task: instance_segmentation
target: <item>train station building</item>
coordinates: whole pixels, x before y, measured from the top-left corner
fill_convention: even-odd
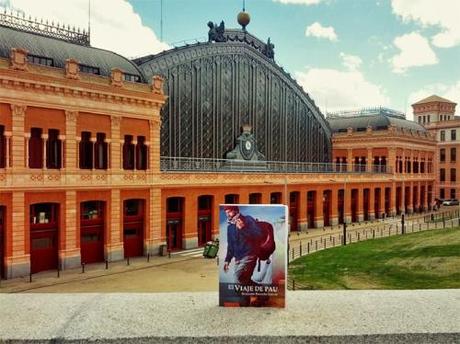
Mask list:
[[[170,251],[199,247],[218,234],[218,205],[222,203],[280,203],[289,206],[290,231],[355,222],[369,221],[403,213],[422,212],[431,208],[437,189],[437,137],[421,123],[406,120],[404,115],[382,107],[324,117],[312,98],[274,59],[274,44],[269,40],[263,41],[243,29],[229,29],[209,22],[209,41],[188,45],[131,61],[115,53],[90,46],[88,34],[35,22],[10,14],[0,22],[0,196],[0,257],[2,278],[12,278],[46,270],[72,268],[82,264],[158,253],[163,245]]]

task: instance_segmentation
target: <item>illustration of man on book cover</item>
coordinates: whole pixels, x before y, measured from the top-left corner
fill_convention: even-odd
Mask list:
[[[220,306],[235,307],[244,307],[248,306],[261,307],[285,307],[286,271],[287,259],[286,255],[287,243],[287,207],[283,205],[220,205],[220,227],[219,274],[220,287],[219,300]]]

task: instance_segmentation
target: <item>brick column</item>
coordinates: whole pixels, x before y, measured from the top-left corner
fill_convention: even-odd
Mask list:
[[[332,188],[331,193],[331,210],[332,208],[331,215],[331,225],[336,226],[334,225],[338,225],[338,189],[334,188]]]
[[[161,201],[161,189],[157,188],[150,188],[149,221],[149,231],[147,237],[145,252],[154,255],[158,254],[160,245],[166,244],[166,241],[161,241],[161,221],[162,207],[163,205]]]
[[[26,250],[26,241],[31,239],[25,235],[25,228],[27,220],[25,218],[25,196],[24,192],[12,192],[12,223],[11,227],[12,234],[6,236],[11,238],[12,246],[11,256],[6,257],[6,275],[9,279],[28,275],[30,272],[30,254]]]
[[[155,173],[159,173],[160,171],[160,126],[161,124],[159,119],[157,120],[149,120],[150,127],[150,131],[149,160],[149,168],[151,172]]]
[[[373,159],[372,148],[367,148],[367,170],[368,172],[372,172]]]
[[[363,189],[364,188],[360,187],[358,189],[358,210],[357,212],[358,222],[362,222],[364,219],[364,215],[363,204],[364,200],[363,193]]]
[[[391,173],[395,174],[396,172],[396,149],[394,148],[389,148],[388,151],[387,165]]]
[[[122,234],[123,208],[122,204],[120,200],[120,189],[112,189],[111,192],[110,207],[107,229],[106,257],[109,261],[124,260],[123,239]]]
[[[347,157],[348,169],[347,167],[348,172],[352,172],[353,170],[353,153],[352,149],[348,149],[347,152]]]
[[[12,134],[11,138],[12,150],[12,154],[11,159],[13,168],[20,169],[25,167],[25,140],[24,133],[25,135],[24,121],[25,123],[26,106],[21,105],[17,105],[11,104],[12,118]]]
[[[305,230],[308,228],[307,209],[307,194],[306,190],[302,189],[299,191],[298,208],[299,208],[298,213],[298,222],[300,230]]]
[[[121,161],[120,128],[121,118],[111,116],[111,139],[110,150],[111,164],[108,168],[118,173],[122,169]]]
[[[352,188],[351,185],[345,184],[344,187],[344,222],[347,223],[351,223],[352,219],[352,211],[351,202],[352,204],[351,192]]]
[[[81,263],[81,256],[80,247],[77,247],[77,238],[80,234],[79,227],[77,230],[77,210],[76,191],[72,190],[70,191],[66,191],[65,212],[65,226],[64,237],[59,240],[64,241],[63,249],[59,253],[61,268],[64,269],[78,267]]]
[[[77,158],[78,144],[76,137],[77,137],[77,127],[78,111],[65,111],[66,119],[66,131],[65,138],[66,136],[65,145],[65,171],[76,171],[79,166],[79,163]]]
[[[266,192],[261,192],[261,203],[264,204],[270,204],[270,196],[271,192],[269,191],[264,191]]]
[[[185,198],[184,225],[183,229],[182,246],[184,249],[195,248],[198,246],[198,218],[197,213],[198,209],[197,205],[198,201],[198,196],[192,193],[191,195],[187,195]]]
[[[315,210],[314,219],[314,224],[315,228],[319,228],[324,227],[323,210],[323,193],[324,189],[320,188],[316,190]]]
[[[371,186],[369,189],[369,218],[370,220],[374,220],[375,218],[375,190],[374,186]]]
[[[405,187],[408,187],[408,192],[409,190],[407,197],[408,201],[407,214],[412,214],[413,212],[412,196],[413,188],[412,182],[408,182],[410,183],[405,183]]]
[[[225,203],[224,192],[220,190],[214,194],[214,201],[212,215],[212,235],[213,239],[219,237],[219,225],[220,221],[219,204],[223,204]]]

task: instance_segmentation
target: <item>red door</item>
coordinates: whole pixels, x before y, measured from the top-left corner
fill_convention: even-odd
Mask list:
[[[104,202],[84,202],[81,206],[80,225],[81,261],[86,264],[104,261]]]
[[[5,241],[6,243],[5,236],[5,221],[4,223],[5,215],[5,209],[4,207],[0,207],[0,279],[5,277],[4,272],[4,261]]]
[[[31,272],[36,273],[42,271],[56,269],[58,268],[58,208],[57,204],[45,203],[43,204],[31,205],[31,213],[30,236],[31,243],[30,247],[31,257]]]
[[[205,245],[207,242],[212,240],[211,229],[211,222],[209,217],[200,217],[198,223],[198,245],[201,246]]]
[[[166,235],[167,237],[167,244],[168,250],[173,250],[171,251],[183,249],[182,248],[182,225],[180,220],[168,220],[167,227]]]
[[[124,253],[125,257],[129,257],[142,256],[144,253],[144,217],[143,200],[128,200],[124,202],[124,223],[123,227],[124,249]]]

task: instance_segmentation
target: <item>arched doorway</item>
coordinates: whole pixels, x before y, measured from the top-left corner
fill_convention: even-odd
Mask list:
[[[381,188],[375,188],[374,195],[374,213],[375,219],[378,219],[380,215],[381,205]]]
[[[369,221],[370,217],[369,215],[370,199],[370,189],[367,188],[363,190],[363,215],[364,221]]]
[[[291,192],[289,198],[290,196],[289,209],[289,217],[290,231],[297,231],[299,230],[298,225],[298,212],[299,208],[298,205],[300,194],[299,192]]]
[[[167,211],[167,221],[166,236],[167,246],[168,250],[178,250],[182,249],[182,241],[183,221],[183,217],[184,199],[180,197],[172,197],[167,199],[167,203],[166,207]]]
[[[144,200],[138,199],[130,199],[124,201],[123,228],[124,252],[125,257],[143,256],[144,252]]]
[[[105,202],[99,201],[89,201],[85,202],[82,202],[80,208],[80,235],[81,257],[81,262],[86,264],[91,263],[100,262],[104,260],[104,239],[105,217]]]
[[[205,245],[207,242],[212,240],[212,218],[213,196],[199,196],[198,199],[198,245],[201,246]]]
[[[331,205],[332,199],[332,191],[330,190],[325,190],[323,193],[323,223],[325,227],[330,226],[331,226],[331,215],[332,209]]]
[[[54,269],[58,269],[58,244],[59,222],[59,204],[51,203],[39,203],[30,206],[30,236],[31,272],[36,273],[42,271]]]
[[[308,191],[307,194],[307,216],[308,228],[314,228],[315,207],[316,199],[316,191]]]

